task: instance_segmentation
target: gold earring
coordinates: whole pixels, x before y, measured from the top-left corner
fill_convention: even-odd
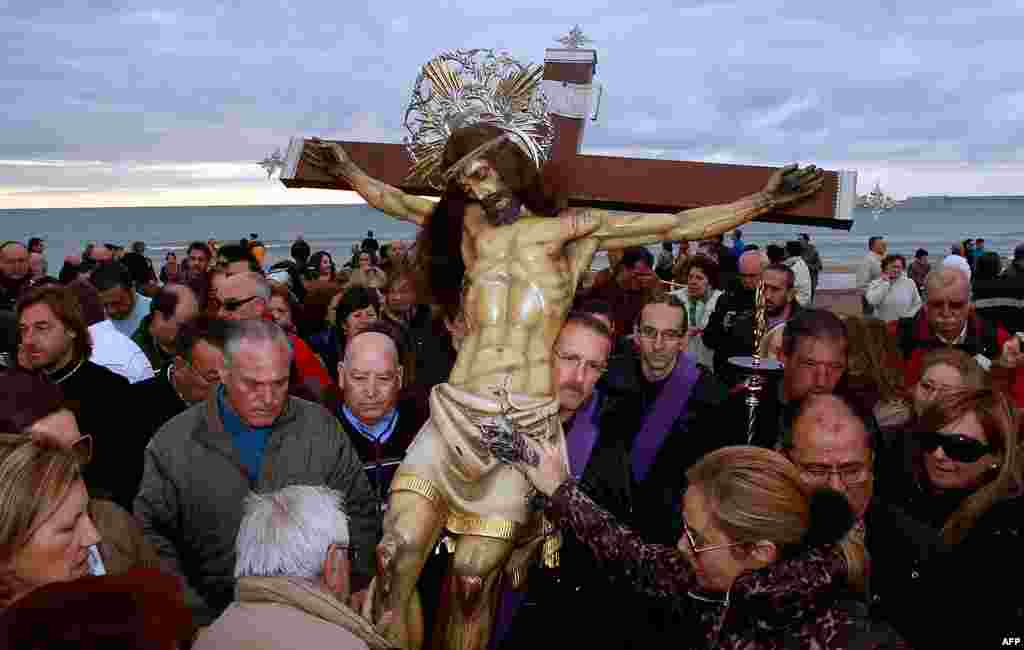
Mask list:
[[[998,470],[1000,466],[998,463],[994,463],[991,465],[991,469],[996,470]]]

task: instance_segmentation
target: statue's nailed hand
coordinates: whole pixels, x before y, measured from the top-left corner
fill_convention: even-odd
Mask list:
[[[775,171],[762,191],[773,203],[773,207],[795,203],[811,196],[821,188],[824,182],[824,171],[812,165],[800,169],[796,164],[792,164]]]
[[[303,157],[304,161],[334,176],[345,176],[345,170],[353,164],[351,159],[345,150],[336,143],[324,141],[318,138],[310,138],[311,145],[304,150]]]
[[[528,449],[523,460],[516,463],[516,467],[520,470],[539,492],[550,497],[570,476],[564,459],[557,446],[550,441],[542,438],[525,438],[525,443]]]

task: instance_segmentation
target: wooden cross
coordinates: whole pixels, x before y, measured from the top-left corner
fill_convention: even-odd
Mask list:
[[[703,206],[726,203],[760,190],[775,169],[770,167],[580,155],[585,125],[590,118],[590,101],[597,61],[596,50],[578,48],[556,49],[545,50],[544,87],[552,106],[552,119],[556,134],[550,160],[558,163],[568,175],[569,205],[635,212],[670,213]],[[849,230],[852,225],[851,215],[856,193],[856,171],[825,171],[825,186],[812,198],[798,204],[761,216],[758,221]],[[340,141],[352,160],[369,175],[412,194],[436,197],[439,191],[428,187],[410,185],[406,178],[412,164],[402,144],[393,144]],[[304,138],[292,138],[280,180],[289,188],[351,189],[348,185],[303,160]]]

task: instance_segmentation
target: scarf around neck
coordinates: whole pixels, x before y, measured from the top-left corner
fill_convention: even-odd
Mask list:
[[[237,579],[236,597],[239,602],[258,603],[274,603],[296,608],[307,614],[343,628],[362,640],[373,650],[392,648],[396,647],[377,632],[369,622],[331,594],[299,578],[285,577],[260,577],[248,576]]]

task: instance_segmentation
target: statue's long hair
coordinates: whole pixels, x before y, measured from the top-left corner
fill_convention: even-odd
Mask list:
[[[414,266],[418,269],[419,293],[423,302],[429,302],[439,307],[442,314],[453,320],[458,312],[461,301],[465,268],[461,249],[465,211],[468,205],[475,200],[467,196],[454,179],[445,189],[434,211],[421,230],[417,239]],[[542,173],[514,142],[509,139],[481,156],[493,165],[510,191],[535,215],[553,217],[567,205],[564,177],[557,165],[550,163],[546,164]],[[494,126],[476,125],[456,130],[447,142],[443,162],[445,170],[479,146],[501,135],[502,131]]]

